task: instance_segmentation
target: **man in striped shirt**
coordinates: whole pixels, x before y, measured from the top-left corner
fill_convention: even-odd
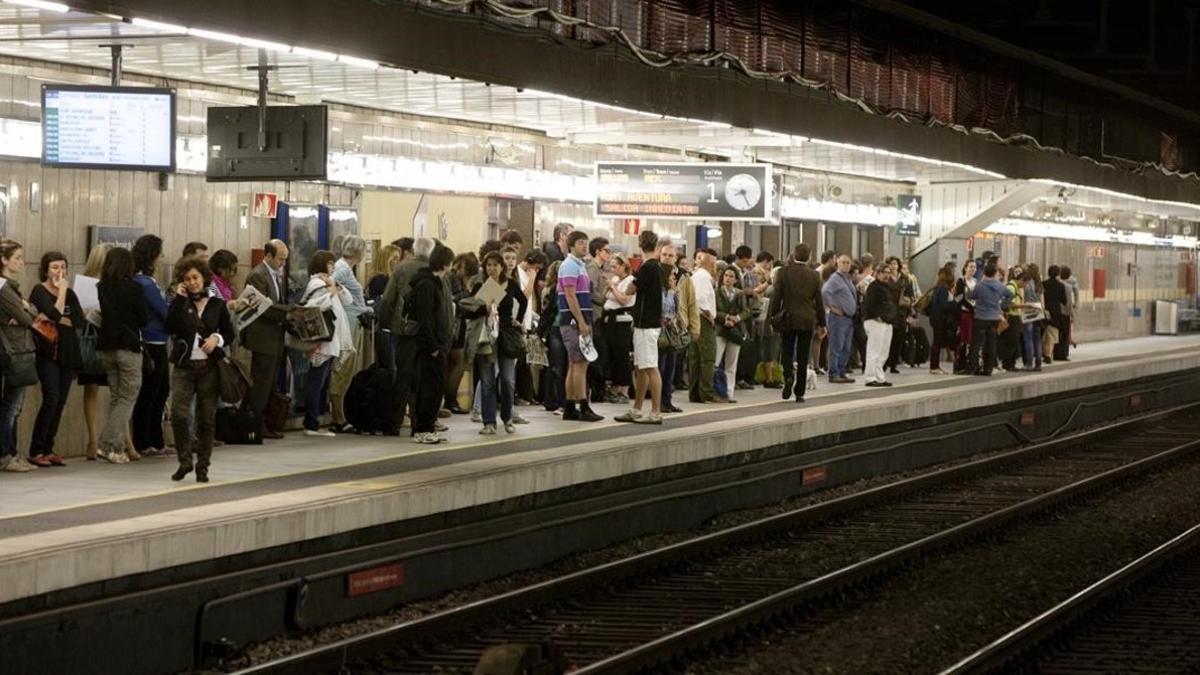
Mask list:
[[[567,237],[567,257],[561,264],[558,274],[557,291],[560,331],[568,355],[569,367],[565,382],[566,404],[563,419],[569,421],[598,421],[604,418],[592,411],[588,402],[586,378],[588,362],[581,347],[581,340],[591,341],[592,304],[590,280],[583,259],[588,249],[588,234],[576,230]]]

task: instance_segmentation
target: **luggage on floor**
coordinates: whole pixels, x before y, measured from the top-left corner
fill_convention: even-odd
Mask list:
[[[902,357],[905,363],[911,367],[915,367],[928,361],[930,356],[930,344],[924,328],[917,326],[911,326],[905,336],[902,351]]]
[[[386,432],[392,427],[394,375],[392,371],[375,364],[356,374],[352,380],[344,398],[344,408],[346,419],[358,432],[366,433]]]
[[[261,445],[263,441],[261,436],[262,426],[262,421],[259,415],[252,410],[248,410],[237,407],[221,407],[217,409],[215,420],[215,438],[227,444],[234,445]]]

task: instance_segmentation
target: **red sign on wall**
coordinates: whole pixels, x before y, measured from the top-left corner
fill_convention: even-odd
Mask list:
[[[802,485],[807,486],[822,483],[828,479],[827,466],[818,466],[804,469],[802,475]]]
[[[1106,297],[1106,269],[1092,269],[1092,286],[1094,299],[1102,299]]]
[[[260,218],[275,218],[277,214],[278,197],[276,193],[267,193],[255,193],[253,205],[253,216]]]
[[[404,586],[404,564],[393,564],[354,572],[347,575],[347,597],[354,597],[393,588]]]
[[[627,235],[636,235],[640,234],[640,219],[623,219],[623,232]]]

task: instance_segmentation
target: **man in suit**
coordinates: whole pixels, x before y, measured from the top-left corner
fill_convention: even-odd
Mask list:
[[[246,405],[261,417],[265,411],[276,381],[281,361],[285,352],[284,347],[285,326],[289,307],[286,303],[288,295],[288,278],[285,269],[289,254],[288,246],[280,240],[270,240],[264,246],[264,260],[247,275],[246,285],[269,297],[273,303],[272,307],[245,328],[242,334],[243,345],[252,352],[251,371],[252,385],[247,395]],[[284,438],[279,429],[264,429],[262,438],[275,439]]]
[[[800,244],[795,247],[790,262],[779,271],[767,317],[781,334],[781,359],[784,370],[784,385],[781,397],[785,400],[791,398],[794,386],[796,402],[804,402],[807,371],[814,333],[825,327],[825,312],[822,300],[822,283],[820,273],[809,267],[808,263],[811,252],[808,245]]]

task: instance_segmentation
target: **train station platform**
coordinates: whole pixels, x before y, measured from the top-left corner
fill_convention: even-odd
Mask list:
[[[1190,371],[1200,374],[1200,335],[1134,339],[1081,345],[1069,362],[1050,365],[1041,373],[1012,372],[986,378],[928,374],[927,368],[903,368],[890,389],[831,384],[821,377],[805,404],[779,400],[779,390],[739,392],[737,405],[688,405],[685,394],[676,398],[685,413],[669,416],[661,428],[612,422],[623,406],[596,406],[608,419],[598,424],[568,423],[536,406],[518,410],[532,422],[515,433],[482,438],[464,415],[450,420],[449,443],[438,446],[417,445],[407,438],[345,436],[332,439],[307,438],[295,433],[260,447],[226,446],[216,449],[209,485],[170,482],[174,458],[150,458],[123,466],[75,460],[66,468],[42,469],[26,476],[0,476],[4,507],[0,522],[0,610],[37,596],[231,556],[268,550],[398,522],[408,522],[503,503],[510,513],[554,502],[540,498],[572,488],[579,499],[602,493],[599,485],[627,488],[636,484],[632,477],[679,477],[691,466],[729,467],[772,447],[776,455],[809,453],[818,471],[803,473],[804,484],[833,483],[829,451],[804,445],[810,439],[865,439],[889,425],[908,424],[915,428],[954,416],[983,416],[989,411],[1089,390],[1102,393],[1125,381],[1166,379]],[[1030,438],[1051,432],[1040,420],[1022,419]]]

